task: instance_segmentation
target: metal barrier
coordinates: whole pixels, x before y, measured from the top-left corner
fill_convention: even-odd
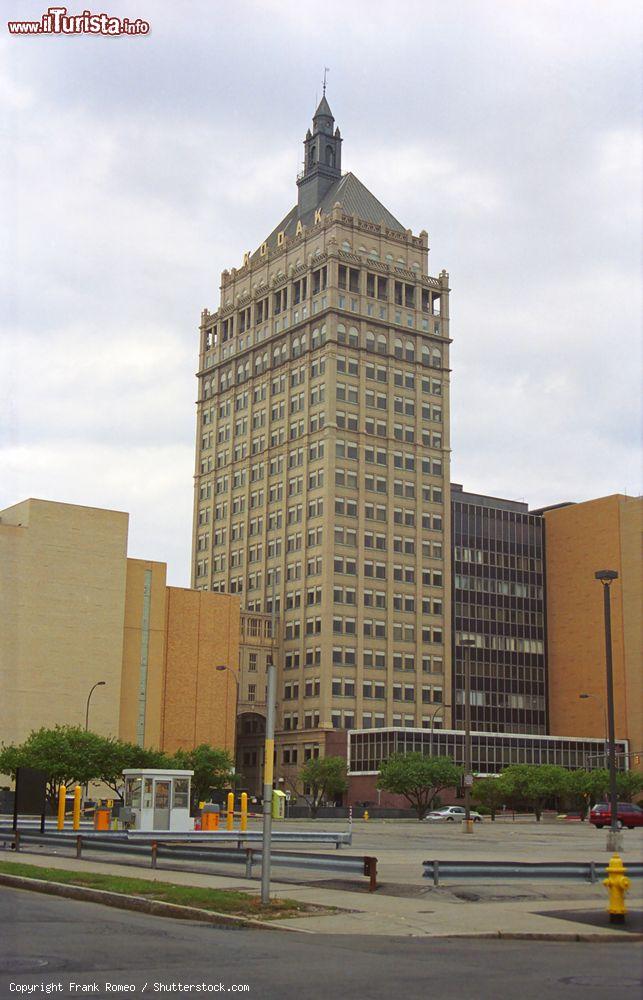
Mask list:
[[[522,878],[532,880],[566,880],[583,879],[591,883],[597,882],[604,872],[607,862],[531,862],[439,861],[423,861],[423,877],[433,879],[434,886],[439,886],[440,879],[501,881],[505,879]],[[638,863],[627,864],[627,874],[631,877],[643,877],[643,864]]]
[[[194,844],[188,842],[160,840],[154,835],[133,841],[124,834],[113,835],[88,833],[76,834],[64,833],[42,834],[17,830],[9,833],[0,830],[0,841],[7,842],[19,853],[22,846],[32,844],[49,846],[62,845],[75,848],[76,858],[82,858],[83,851],[93,850],[148,857],[152,868],[157,868],[159,860],[181,860],[210,864],[239,864],[245,866],[245,876],[251,878],[253,866],[261,861],[262,850],[257,848],[220,848],[213,845],[205,849],[207,841]],[[276,851],[270,851],[271,865],[281,867],[325,871],[340,874],[356,874],[369,878],[369,892],[377,889],[377,859],[373,857]]]
[[[247,843],[262,843],[262,831],[231,831],[223,830],[178,832],[174,831],[157,831],[153,832],[128,830],[116,831],[96,831],[88,829],[81,830],[82,836],[88,839],[108,839],[113,842],[150,843],[154,840],[158,842],[166,842],[205,844],[224,842],[234,842],[239,847]],[[299,831],[272,830],[272,842],[291,843],[333,843],[337,849],[352,845],[352,832]],[[40,836],[59,840],[73,835],[71,831],[46,830],[43,835],[35,828],[25,827],[18,831],[26,836],[36,833]],[[0,839],[15,833],[12,829],[0,827]]]

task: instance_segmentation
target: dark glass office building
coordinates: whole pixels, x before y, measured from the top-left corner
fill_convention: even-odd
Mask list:
[[[461,485],[451,484],[452,529],[452,574],[453,644],[452,697],[454,730],[463,728],[466,656],[470,656],[471,728],[478,732],[545,734],[548,730],[547,701],[544,551],[544,528],[542,515],[530,513],[525,503],[464,492]]]

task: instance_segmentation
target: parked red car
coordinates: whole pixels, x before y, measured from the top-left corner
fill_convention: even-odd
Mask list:
[[[643,809],[637,805],[629,803],[623,803],[619,802],[617,805],[617,828],[620,829],[625,826],[629,829],[633,829],[637,826],[643,826]],[[595,825],[598,829],[611,824],[611,811],[609,803],[600,803],[593,806],[590,812],[589,818],[589,822]]]

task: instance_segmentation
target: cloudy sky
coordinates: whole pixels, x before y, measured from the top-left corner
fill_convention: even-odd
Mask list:
[[[330,66],[328,98],[344,138],[343,167],[354,172],[407,227],[430,232],[430,272],[450,271],[452,290],[452,478],[471,490],[526,500],[533,506],[618,492],[640,493],[641,147],[641,25],[637,3],[563,0],[533,2],[402,0],[215,2],[106,0],[96,10],[150,21],[147,37],[9,37],[5,20],[39,18],[47,3],[3,0],[0,32],[1,209],[0,308],[0,508],[31,496],[130,511],[130,555],[168,561],[170,583],[188,586],[199,316],[202,307],[217,308],[219,273],[257,245],[293,204],[303,137],[316,104],[324,65]]]

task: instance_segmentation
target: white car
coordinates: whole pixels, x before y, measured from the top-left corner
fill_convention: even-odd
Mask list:
[[[465,808],[460,806],[447,806],[440,809],[431,811],[425,816],[425,820],[431,822],[462,822],[465,818]],[[470,810],[470,818],[475,822],[482,822],[482,816],[476,811]]]

